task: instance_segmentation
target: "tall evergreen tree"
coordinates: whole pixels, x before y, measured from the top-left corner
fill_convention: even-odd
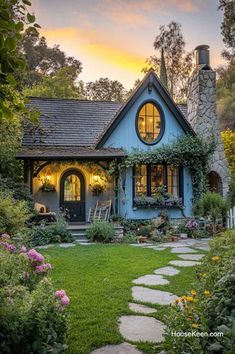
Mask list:
[[[164,54],[164,50],[165,49],[161,48],[161,55],[160,72],[160,80],[162,84],[163,84],[166,89],[168,89],[168,86],[167,73],[165,61]]]

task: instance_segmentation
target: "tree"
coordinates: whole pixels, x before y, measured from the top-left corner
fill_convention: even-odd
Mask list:
[[[172,21],[169,25],[165,26],[160,26],[159,30],[160,32],[156,37],[153,45],[155,50],[157,51],[157,55],[154,55],[147,59],[147,65],[152,66],[156,71],[159,76],[160,72],[161,58],[160,59],[159,54],[163,49],[165,61],[168,80],[168,85],[170,93],[177,102],[181,102],[186,100],[187,82],[193,67],[192,63],[193,53],[186,53],[185,46],[185,40],[184,42],[181,26],[179,23]],[[147,68],[142,69],[147,72],[148,68]]]
[[[76,71],[74,67],[64,67],[59,69],[54,76],[49,75],[43,76],[42,80],[38,83],[33,85],[32,88],[26,88],[23,93],[27,96],[43,97],[58,98],[81,98],[78,87],[76,87],[74,82],[76,78]]]
[[[92,100],[101,100],[116,101],[121,102],[125,100],[126,96],[126,91],[124,87],[119,81],[115,80],[111,80],[107,78],[100,78],[100,79],[93,82],[88,82],[85,86],[85,95],[87,99]]]
[[[227,50],[223,51],[222,55],[228,60],[230,61],[234,61],[235,59],[235,1],[233,0],[219,0],[219,6],[218,8],[223,11],[223,20],[221,26],[221,31],[223,38],[223,40],[227,48]]]
[[[48,47],[45,37],[40,37],[39,33],[36,29],[32,30],[27,30],[24,32],[21,44],[20,49],[24,56],[27,64],[27,71],[25,71],[25,75],[22,77],[22,73],[18,73],[17,77],[21,82],[21,86],[31,87],[41,81],[45,75],[49,76],[54,77],[59,69],[67,67],[71,67],[74,69],[73,76],[75,73],[75,80],[82,71],[82,66],[81,62],[73,57],[67,57],[65,53],[59,48],[59,45],[56,45],[52,48]]]
[[[221,129],[224,130],[228,129],[235,130],[235,72],[235,63],[231,62],[228,66],[220,67],[217,71],[219,76],[219,80],[217,82],[217,109],[220,122]]]
[[[28,118],[35,119],[36,117],[35,113],[28,110],[25,105],[25,101],[23,95],[16,90],[16,82],[14,78],[15,73],[18,69],[23,73],[25,66],[25,61],[18,49],[21,39],[21,34],[26,24],[30,30],[40,26],[35,23],[35,17],[28,12],[26,5],[30,6],[29,0],[0,0],[0,21],[1,22],[0,33],[0,93],[0,173],[6,175],[14,172],[15,158],[15,152],[20,145],[22,134],[22,125],[24,120]]]
[[[167,89],[168,89],[168,85],[167,74],[165,61],[164,54],[164,50],[162,47],[161,51],[161,55],[160,72],[160,79],[162,83],[165,87]]]
[[[221,133],[223,144],[224,144],[225,154],[228,161],[229,167],[231,171],[231,172],[235,174],[235,131],[232,131],[228,129],[229,130],[224,131]]]

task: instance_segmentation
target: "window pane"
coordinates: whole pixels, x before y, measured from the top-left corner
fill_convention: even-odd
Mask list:
[[[64,200],[67,201],[80,201],[81,197],[81,185],[79,177],[75,175],[72,174],[66,178],[64,184]]]
[[[146,196],[147,194],[147,166],[145,165],[140,165],[136,167],[135,174],[136,172],[135,179],[135,195],[136,197],[141,196]]]
[[[140,137],[145,141],[149,143],[151,143],[155,141],[158,137],[160,133],[160,114],[156,106],[152,103],[146,103],[141,109],[139,113],[138,120],[138,129]]]
[[[151,196],[153,196],[157,195],[157,191],[160,186],[164,185],[164,170],[163,165],[151,165]]]
[[[167,185],[168,193],[169,193],[176,197],[179,197],[179,167],[171,166],[167,166],[167,175],[168,187]]]

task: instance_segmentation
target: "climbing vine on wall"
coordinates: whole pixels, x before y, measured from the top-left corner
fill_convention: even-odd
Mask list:
[[[194,200],[199,199],[200,195],[207,189],[206,176],[211,155],[213,154],[215,147],[215,141],[213,137],[210,141],[203,141],[200,137],[187,134],[179,138],[172,143],[167,145],[163,145],[160,147],[149,151],[145,151],[134,149],[121,163],[113,162],[109,171],[112,174],[120,174],[125,170],[140,164],[159,163],[165,163],[171,165],[188,167],[191,174]]]

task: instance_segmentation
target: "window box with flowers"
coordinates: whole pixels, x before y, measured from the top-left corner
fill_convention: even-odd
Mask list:
[[[98,183],[93,184],[91,187],[93,197],[94,196],[98,196],[102,194],[105,190],[105,188],[102,184]]]
[[[43,182],[39,189],[40,189],[41,192],[56,192],[56,188],[55,185],[50,182],[46,181],[44,182]]]

